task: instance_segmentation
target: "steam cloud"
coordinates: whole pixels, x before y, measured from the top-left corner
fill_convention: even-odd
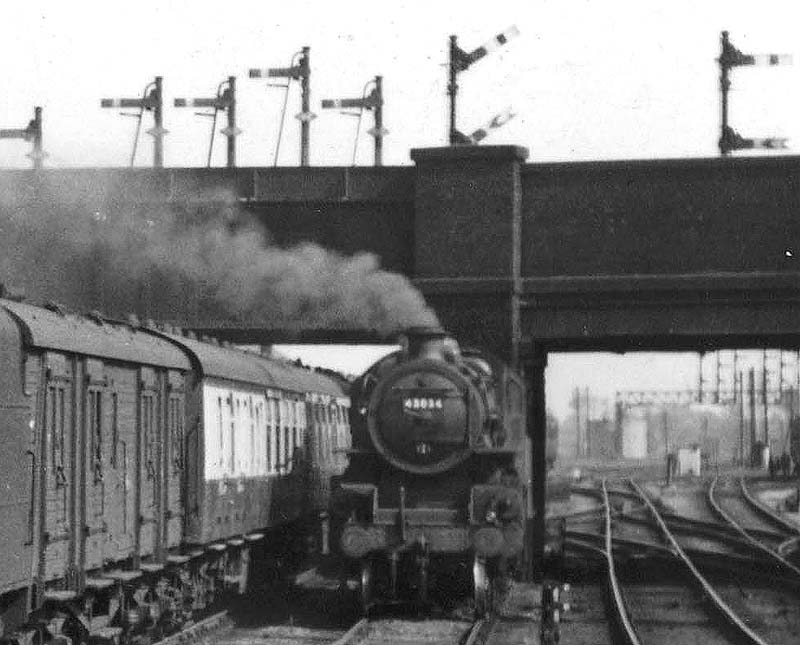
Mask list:
[[[145,317],[191,325],[199,322],[228,323],[294,330],[303,328],[368,329],[386,335],[408,326],[436,324],[436,318],[419,293],[404,276],[379,269],[378,258],[366,252],[347,257],[309,242],[288,249],[270,245],[266,231],[233,206],[231,201],[215,205],[168,207],[114,202],[105,186],[93,186],[89,196],[70,186],[39,185],[34,198],[21,196],[22,190],[0,185],[0,281],[22,288],[30,301],[54,300],[82,312],[94,309],[119,318],[130,312]]]

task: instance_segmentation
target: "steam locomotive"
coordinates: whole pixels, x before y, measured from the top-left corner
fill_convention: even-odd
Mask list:
[[[77,317],[56,306],[47,309],[0,298],[0,489],[3,493],[3,519],[0,540],[0,642],[21,644],[56,643],[95,644],[146,643],[181,629],[226,594],[245,590],[252,554],[276,534],[315,520],[315,513],[327,507],[329,477],[343,472],[346,458],[336,451],[349,445],[348,399],[337,381],[290,364],[179,334],[176,330],[110,322],[98,315]]]
[[[381,359],[353,384],[351,391],[351,423],[352,441],[347,468],[334,491],[332,513],[332,540],[364,612],[379,602],[429,602],[429,592],[437,575],[443,580],[458,570],[470,571],[475,613],[481,615],[490,611],[512,568],[522,557],[528,507],[525,487],[530,478],[529,441],[526,431],[525,387],[521,377],[502,363],[482,353],[460,349],[440,328],[411,330],[402,349]]]

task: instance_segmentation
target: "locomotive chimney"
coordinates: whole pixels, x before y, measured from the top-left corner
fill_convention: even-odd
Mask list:
[[[436,326],[411,327],[405,332],[406,344],[406,352],[409,359],[422,359],[427,358],[440,360],[444,357],[457,355],[459,351],[456,341],[448,335],[443,328]]]

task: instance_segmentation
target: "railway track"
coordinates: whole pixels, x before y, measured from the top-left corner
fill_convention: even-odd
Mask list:
[[[724,480],[715,477],[709,485],[707,496],[709,505],[715,514],[732,527],[748,542],[754,550],[769,559],[777,572],[794,579],[796,589],[800,584],[800,569],[785,558],[781,552],[781,548],[791,536],[786,532],[786,526],[780,518],[756,504],[754,499],[748,494],[743,480],[738,481]]]
[[[358,645],[411,645],[415,643],[423,645],[486,645],[495,625],[495,619],[483,619],[472,622],[461,620],[437,619],[363,618],[347,630],[321,627],[298,626],[289,624],[262,627],[255,629],[235,629],[213,642],[219,645]]]
[[[335,626],[335,621],[321,616],[309,617],[300,624],[291,619],[279,624],[254,627],[235,627],[223,633],[216,632],[208,638],[194,639],[190,641],[204,645],[286,645],[386,645],[393,643],[404,645],[419,643],[423,645],[485,645],[489,643],[498,622],[498,616],[471,621],[459,617],[413,618],[390,616],[376,616],[362,618],[350,626]]]
[[[642,490],[632,483],[632,487],[642,499],[662,536],[690,576],[685,587],[678,585],[650,584],[626,584],[624,588],[617,575],[614,559],[613,530],[610,513],[606,514],[606,545],[605,549],[612,620],[617,632],[616,642],[622,642],[628,645],[657,645],[680,642],[701,642],[707,645],[718,645],[743,642],[753,645],[764,645],[764,641],[724,602],[686,554],[655,507]],[[687,585],[689,580],[693,581],[695,585]]]
[[[648,495],[631,481],[632,488],[642,495],[642,499],[648,506],[649,511],[671,548],[680,559],[685,570],[690,573],[694,588],[700,592],[703,602],[699,602],[693,607],[681,607],[681,613],[690,614],[705,603],[713,610],[714,622],[720,632],[732,642],[781,644],[793,642],[800,628],[800,612],[795,594],[797,589],[793,578],[787,578],[785,569],[779,573],[765,573],[759,559],[754,557],[750,567],[740,566],[733,563],[727,567],[719,567],[719,562],[687,555],[686,549],[687,537],[673,535]],[[704,635],[702,639],[697,637],[696,642],[705,641],[713,637]],[[751,558],[757,553],[751,545]],[[694,492],[689,492],[695,500]]]
[[[158,641],[156,645],[181,645],[185,643],[195,643],[214,642],[220,633],[232,627],[233,623],[227,611],[220,611],[209,616],[187,627],[176,633],[166,637]]]

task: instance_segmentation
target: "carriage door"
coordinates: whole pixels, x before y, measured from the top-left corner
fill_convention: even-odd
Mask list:
[[[86,567],[90,569],[100,567],[103,561],[106,537],[105,507],[106,477],[109,469],[107,440],[106,436],[108,428],[105,417],[104,393],[106,382],[102,361],[89,359],[85,363],[86,375],[86,385],[84,403],[85,437],[84,448],[86,511],[85,523],[87,530],[85,546]]]
[[[71,506],[72,458],[72,418],[71,407],[72,367],[63,355],[48,353],[46,358],[45,430],[46,478],[44,537],[44,579],[52,579],[65,575],[69,561],[70,531],[69,510]]]
[[[156,547],[157,529],[158,461],[159,428],[158,419],[158,390],[155,369],[142,367],[140,373],[139,401],[138,410],[138,429],[139,499],[139,556],[145,556],[154,553]]]
[[[167,409],[166,492],[166,516],[165,541],[168,548],[178,546],[181,540],[183,521],[182,489],[184,482],[184,472],[186,456],[184,442],[184,411],[185,413],[183,378],[179,372],[170,372],[169,377]]]
[[[103,414],[105,433],[101,447],[103,466],[102,477],[106,495],[105,504],[106,513],[104,518],[108,534],[104,560],[116,561],[129,556],[134,547],[134,523],[135,511],[136,451],[137,447],[136,432],[136,383],[138,371],[116,369],[111,372],[112,377],[106,389]]]

